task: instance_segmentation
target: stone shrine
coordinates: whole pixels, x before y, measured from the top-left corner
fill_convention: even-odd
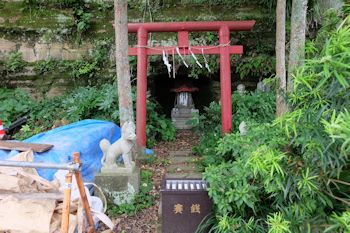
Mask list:
[[[174,89],[172,89],[176,94],[175,100],[174,107],[171,112],[171,117],[172,121],[177,129],[190,129],[193,127],[189,122],[192,118],[192,114],[197,112],[198,114],[199,110],[195,108],[191,93],[195,91],[198,91],[198,88],[193,88],[185,86],[181,86],[181,87]]]

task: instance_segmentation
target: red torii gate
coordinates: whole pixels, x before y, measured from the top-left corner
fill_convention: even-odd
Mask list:
[[[142,147],[146,147],[146,107],[147,85],[147,55],[162,55],[163,50],[174,50],[178,47],[182,55],[186,55],[190,54],[190,50],[195,54],[209,54],[220,54],[220,69],[221,107],[222,133],[229,133],[232,128],[232,116],[231,93],[231,77],[230,54],[243,54],[243,46],[239,45],[230,46],[230,31],[244,31],[251,30],[256,21],[227,21],[205,22],[186,22],[154,23],[132,23],[128,24],[128,33],[137,33],[137,38],[138,42],[136,47],[129,48],[129,56],[137,56],[137,83],[136,124],[137,144]],[[189,31],[219,31],[219,46],[189,46],[188,37]],[[161,47],[148,47],[148,32],[178,32],[178,46]]]

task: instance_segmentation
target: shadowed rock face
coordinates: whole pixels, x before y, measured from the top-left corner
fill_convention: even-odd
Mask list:
[[[34,62],[42,60],[46,60],[50,58],[58,60],[75,60],[88,55],[92,47],[91,43],[84,43],[84,45],[78,46],[71,43],[61,43],[57,42],[49,43],[36,42],[32,43],[27,42],[13,41],[1,38],[0,39],[0,60],[6,60],[9,54],[12,52],[18,51],[22,53],[22,57],[24,61],[29,62]]]
[[[91,27],[83,34],[81,44],[76,43],[76,26],[72,9],[45,6],[37,12],[21,11],[23,4],[17,0],[6,0],[0,7],[0,75],[0,82],[8,87],[22,87],[38,98],[48,95],[53,96],[61,94],[68,89],[85,84],[78,80],[73,80],[68,73],[60,73],[55,70],[49,74],[42,75],[34,73],[33,68],[35,62],[49,59],[53,59],[58,61],[63,60],[91,59],[91,55],[93,41],[109,38],[114,38],[114,31],[112,24],[114,16],[113,10],[106,12],[99,10],[97,4],[89,3],[89,10],[93,15]],[[232,34],[232,43],[253,44],[248,46],[253,48],[257,40],[264,40],[264,43],[273,45],[274,33],[268,22],[271,17],[269,10],[250,3],[237,6],[195,4],[193,0],[176,1],[172,0],[164,0],[162,5],[152,13],[152,20],[168,22],[183,21],[207,21],[230,20],[242,20],[253,19],[257,20],[257,26],[255,31],[241,37]],[[22,71],[10,74],[2,73],[2,63],[8,59],[10,53],[20,51],[26,66]],[[152,33],[148,43],[153,46],[162,46],[173,45],[177,43],[177,33]],[[143,14],[140,10],[140,2],[135,0],[129,2],[128,18],[129,22],[135,22],[150,21],[149,13]],[[208,45],[218,43],[208,40],[207,33],[190,33],[189,39],[191,45]],[[113,62],[115,58],[115,47],[111,45],[107,58]],[[136,37],[132,34],[129,38],[131,46],[135,45]],[[106,75],[112,75],[116,70],[106,68]],[[162,62],[151,66],[163,67]],[[103,78],[100,72],[98,79],[100,83]],[[238,38],[244,38],[245,42],[241,42]],[[85,78],[84,82],[94,82]],[[201,106],[197,104],[197,108],[201,110]],[[196,102],[196,94],[193,98]]]

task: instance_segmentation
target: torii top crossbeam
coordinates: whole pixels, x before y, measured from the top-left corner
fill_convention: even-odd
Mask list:
[[[194,54],[220,54],[220,75],[221,97],[221,102],[222,108],[221,112],[222,124],[222,132],[227,133],[231,131],[232,127],[231,85],[231,77],[230,54],[243,54],[243,46],[239,45],[230,46],[230,31],[247,31],[253,28],[255,21],[227,21],[205,22],[174,22],[166,23],[162,22],[156,23],[132,23],[128,24],[128,29],[129,33],[137,33],[138,43],[136,47],[129,48],[129,56],[137,56],[137,104],[136,124],[137,142],[140,147],[145,147],[146,143],[146,107],[147,85],[147,55],[158,55],[162,54],[164,50],[174,50],[178,47],[180,55],[187,55],[191,52]],[[188,35],[192,31],[219,31],[219,46],[189,46]],[[148,47],[148,32],[178,32],[178,45],[166,47]]]

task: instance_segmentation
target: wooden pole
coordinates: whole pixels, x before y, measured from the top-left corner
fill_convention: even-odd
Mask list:
[[[71,190],[72,178],[72,174],[70,171],[65,177],[65,182],[66,186],[64,192],[64,199],[63,203],[62,216],[61,233],[68,233],[69,225],[70,206],[71,198]]]
[[[125,122],[129,121],[134,122],[134,117],[132,97],[130,76],[128,54],[128,33],[127,10],[128,0],[114,0],[115,23],[115,27],[116,61],[116,67],[118,90],[120,124],[121,127]]]
[[[227,45],[220,47],[220,79],[221,101],[221,108],[222,130],[222,134],[230,133],[232,129],[232,113],[231,80],[231,67],[230,56],[229,52],[227,48],[230,42],[230,31],[228,26],[221,26],[219,32],[219,39],[220,45]]]
[[[85,212],[89,225],[88,232],[96,232],[94,223],[91,211],[86,194],[82,178],[80,171],[76,171],[78,172],[75,172],[75,176],[77,184],[82,202]],[[78,152],[74,152],[73,155],[73,162],[76,163],[80,163],[80,153]]]
[[[288,111],[288,107],[286,101],[284,97],[287,91],[287,87],[285,57],[285,47],[286,39],[285,34],[286,28],[285,30],[286,18],[286,0],[277,0],[276,15],[276,45],[275,49],[276,53],[276,75],[279,81],[279,84],[276,89],[276,113],[277,117],[281,116]]]

